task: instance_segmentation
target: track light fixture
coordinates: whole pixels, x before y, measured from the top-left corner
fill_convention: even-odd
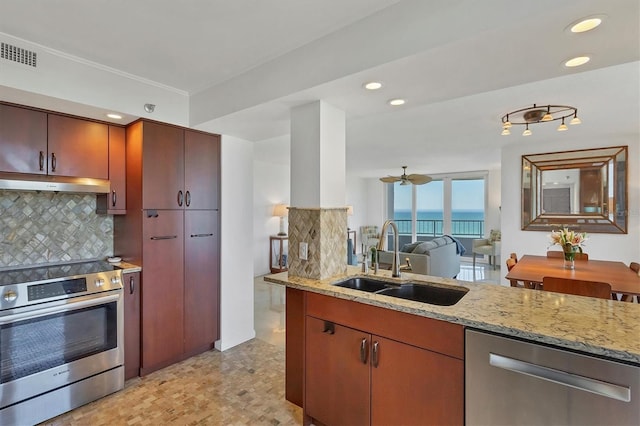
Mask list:
[[[511,135],[510,128],[514,125],[526,125],[523,136],[530,136],[532,132],[528,125],[544,122],[548,122],[560,120],[562,124],[556,129],[559,131],[565,131],[569,128],[565,124],[565,119],[572,118],[569,122],[570,125],[580,124],[581,122],[577,115],[577,108],[571,106],[561,105],[550,105],[539,106],[533,103],[533,106],[524,108],[509,112],[502,116],[501,120],[503,129],[501,135]]]

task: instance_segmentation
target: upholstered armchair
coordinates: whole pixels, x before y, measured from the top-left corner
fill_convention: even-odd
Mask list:
[[[498,230],[491,230],[490,233],[489,238],[472,240],[473,269],[475,270],[476,258],[476,254],[484,256],[486,254],[489,258],[489,263],[495,270],[497,262],[496,259],[500,254],[501,246],[501,232]]]

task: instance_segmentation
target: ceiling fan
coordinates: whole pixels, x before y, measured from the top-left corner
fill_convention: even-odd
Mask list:
[[[402,166],[403,170],[403,174],[400,176],[389,176],[380,178],[381,181],[387,183],[392,183],[400,181],[400,185],[406,185],[410,184],[419,185],[425,184],[433,180],[430,176],[419,174],[411,174],[407,175],[406,170],[407,166]]]

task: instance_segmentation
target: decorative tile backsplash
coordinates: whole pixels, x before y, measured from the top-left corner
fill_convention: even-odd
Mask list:
[[[289,275],[315,279],[324,279],[339,274],[346,274],[347,266],[347,219],[346,208],[324,209],[320,208],[308,209],[289,207]],[[298,251],[300,242],[306,242],[308,246],[308,260],[300,260]]]
[[[19,267],[41,264],[104,258],[113,254],[113,216],[96,214],[96,195],[47,192],[29,192],[0,190],[0,268]]]

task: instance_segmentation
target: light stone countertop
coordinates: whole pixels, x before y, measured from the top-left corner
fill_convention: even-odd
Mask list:
[[[322,294],[445,321],[597,355],[616,359],[640,365],[640,304],[576,296],[490,284],[476,283],[402,272],[401,280],[391,278],[390,271],[380,271],[375,275],[371,273],[367,277],[403,283],[408,281],[459,286],[469,289],[468,293],[454,306],[439,306],[339,287],[331,285],[346,278],[363,275],[359,267],[349,266],[346,274],[322,280],[318,280],[296,277],[289,277],[287,272],[265,276],[263,280],[293,288]]]

